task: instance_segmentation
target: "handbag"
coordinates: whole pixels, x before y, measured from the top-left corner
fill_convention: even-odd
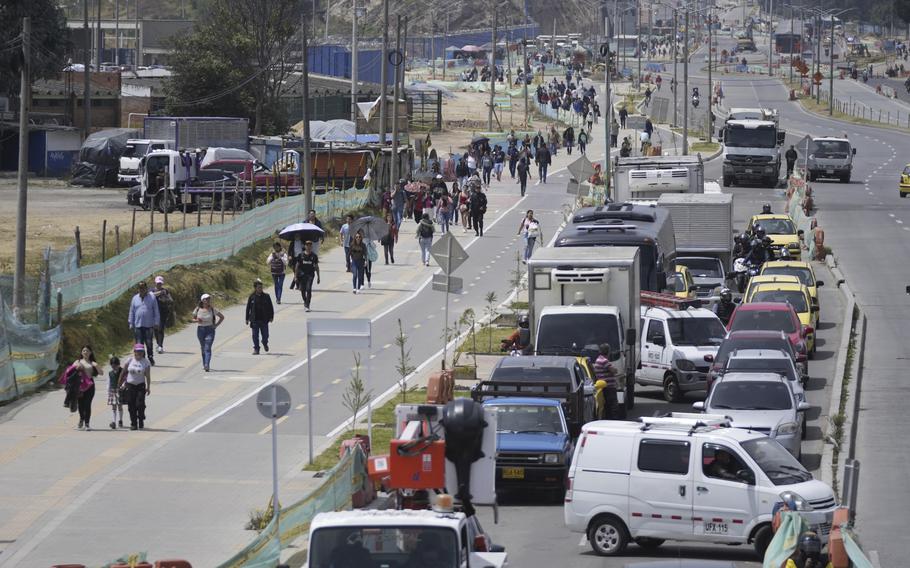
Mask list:
[[[367,258],[369,262],[376,262],[378,259],[378,253],[375,247],[371,241],[367,241]]]

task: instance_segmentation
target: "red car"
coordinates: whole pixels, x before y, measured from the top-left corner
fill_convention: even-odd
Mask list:
[[[730,319],[727,327],[730,332],[737,331],[751,331],[760,330],[781,331],[786,334],[794,350],[798,355],[807,353],[806,339],[807,335],[814,333],[814,327],[802,325],[796,312],[789,304],[776,302],[756,302],[739,305],[736,309]]]

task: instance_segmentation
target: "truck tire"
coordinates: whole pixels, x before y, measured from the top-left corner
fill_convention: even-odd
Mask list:
[[[851,178],[851,174],[847,173],[846,175],[840,177],[840,182],[843,183],[850,183]]]
[[[668,373],[663,382],[663,396],[666,402],[673,403],[679,402],[682,398],[682,394],[677,377],[672,373]]]
[[[733,185],[733,178],[728,176],[723,176],[723,186],[725,187],[729,187]]]
[[[626,398],[624,406],[624,410],[630,410],[634,408],[635,387],[635,383],[634,379],[627,382],[626,391]]]
[[[763,558],[773,536],[772,530],[770,524],[763,524],[755,532],[752,540],[754,548],[759,557]]]
[[[807,172],[807,177],[808,181],[813,182],[816,180],[816,173],[811,170]]]
[[[615,556],[621,554],[625,549],[629,540],[628,532],[624,524],[617,517],[610,515],[603,515],[595,518],[591,523],[588,530],[588,538],[592,548],[595,553],[601,556]]]
[[[771,188],[775,188],[778,186],[779,180],[777,176],[769,176],[766,181],[766,185]]]
[[[169,191],[160,191],[154,198],[154,205],[155,209],[162,213],[170,213],[176,208],[176,198],[173,192]]]

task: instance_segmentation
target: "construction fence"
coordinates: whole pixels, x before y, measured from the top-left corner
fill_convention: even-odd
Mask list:
[[[817,259],[818,240],[817,242],[818,230],[814,217],[810,217],[807,212],[811,212],[814,207],[813,203],[811,186],[808,185],[801,171],[795,170],[788,180],[788,186],[786,191],[787,207],[786,213],[791,217],[798,231],[803,230],[803,236],[800,242],[803,260]]]
[[[47,382],[57,370],[57,355],[61,338],[60,318],[103,307],[152,274],[163,272],[177,265],[191,265],[228,258],[254,242],[269,237],[285,226],[305,219],[304,196],[297,195],[278,199],[218,224],[203,225],[170,232],[156,232],[111,258],[91,265],[79,266],[75,246],[60,253],[45,252],[45,267],[40,279],[26,282],[28,292],[25,303],[12,311],[6,300],[12,298],[12,285],[0,278],[0,398],[0,402],[6,402],[33,391]],[[353,188],[314,196],[314,208],[320,218],[327,219],[339,217],[345,212],[358,209],[368,202],[370,189]]]
[[[290,506],[281,508],[277,529],[274,515],[269,524],[253,541],[218,568],[271,568],[278,565],[281,549],[289,545],[298,538],[308,534],[310,523],[318,513],[351,509],[353,494],[364,489],[369,482],[366,467],[366,456],[358,445],[347,451],[339,463],[325,474],[323,483],[316,489]],[[280,531],[280,543],[276,535]]]

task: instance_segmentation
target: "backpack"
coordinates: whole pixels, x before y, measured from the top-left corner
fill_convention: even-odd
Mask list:
[[[432,238],[434,230],[432,226],[428,224],[424,223],[420,223],[418,230],[419,237],[424,238]]]
[[[284,273],[285,269],[285,264],[279,255],[273,254],[270,263],[270,270],[272,274],[280,274]]]

